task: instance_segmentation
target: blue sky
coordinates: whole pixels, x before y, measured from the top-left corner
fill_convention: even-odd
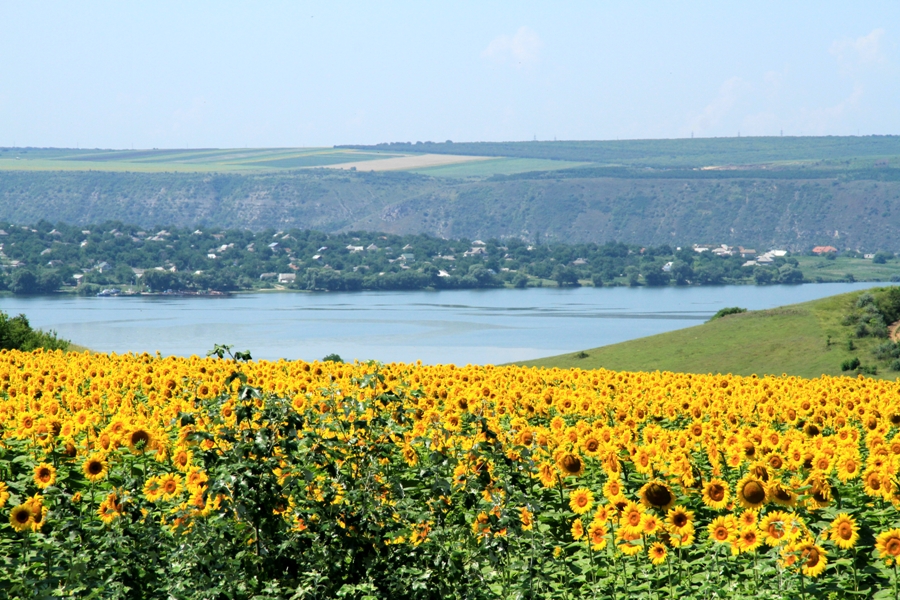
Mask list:
[[[0,145],[123,148],[312,146],[393,141],[493,141],[539,139],[618,139],[722,136],[900,134],[900,2],[435,2],[57,2],[0,0]]]

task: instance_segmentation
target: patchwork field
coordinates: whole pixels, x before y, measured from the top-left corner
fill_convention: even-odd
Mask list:
[[[408,171],[436,177],[458,178],[516,174],[524,172],[557,170],[592,164],[585,162],[524,158],[367,150],[340,148],[290,148],[109,150],[18,148],[0,148],[0,171],[90,171],[156,173],[163,172],[193,173],[218,172],[241,173],[259,173],[293,171],[316,168],[367,171]]]
[[[137,172],[259,172],[320,167],[345,163],[358,163],[402,157],[408,155],[394,152],[372,152],[323,148],[286,148],[282,149],[254,149],[136,150],[8,149],[0,149],[0,170],[122,171]]]
[[[432,154],[419,154],[417,155],[403,155],[386,158],[381,158],[377,160],[350,162],[328,165],[332,168],[350,170],[397,171],[421,169],[481,161],[492,160],[487,157]]]

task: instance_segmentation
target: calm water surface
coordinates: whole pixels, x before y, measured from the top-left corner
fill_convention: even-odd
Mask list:
[[[12,314],[25,313],[34,327],[54,329],[62,336],[100,352],[158,351],[165,355],[204,355],[217,343],[234,345],[236,350],[250,349],[254,358],[319,359],[334,352],[346,359],[377,359],[385,362],[421,360],[426,363],[496,364],[576,351],[700,324],[726,305],[760,310],[874,286],[871,282],[784,286],[741,286],[666,288],[602,288],[396,292],[245,294],[227,298],[75,297],[0,298],[0,309]]]

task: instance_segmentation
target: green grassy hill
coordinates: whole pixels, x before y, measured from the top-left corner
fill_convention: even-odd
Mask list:
[[[886,341],[879,338],[855,338],[853,326],[842,324],[846,314],[852,311],[858,298],[863,292],[853,292],[819,300],[762,311],[754,311],[722,317],[698,326],[575,353],[518,363],[527,366],[644,371],[658,370],[699,373],[730,373],[744,375],[786,374],[807,377],[848,374],[841,371],[841,363],[857,356],[864,365],[876,365],[878,378],[895,379],[899,373],[890,370],[887,362],[874,359],[873,350]],[[854,350],[848,348],[848,340],[853,340]]]

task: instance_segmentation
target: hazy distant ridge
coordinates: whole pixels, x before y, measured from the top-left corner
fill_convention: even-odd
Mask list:
[[[648,245],[706,243],[738,244],[766,249],[777,246],[798,251],[825,244],[868,251],[900,249],[900,136],[831,138],[749,138],[604,142],[546,142],[389,145],[391,151],[493,155],[573,161],[588,166],[504,175],[490,173],[490,161],[478,161],[479,176],[438,177],[401,171],[377,172],[294,169],[224,173],[164,172],[166,162],[153,163],[160,172],[129,172],[104,170],[0,170],[0,220],[29,225],[41,219],[79,224],[116,220],[147,227],[208,225],[258,230],[297,227],[327,231],[369,230],[396,233],[424,233],[451,238],[521,237],[530,241],[623,242]],[[193,151],[180,151],[182,168]]]

